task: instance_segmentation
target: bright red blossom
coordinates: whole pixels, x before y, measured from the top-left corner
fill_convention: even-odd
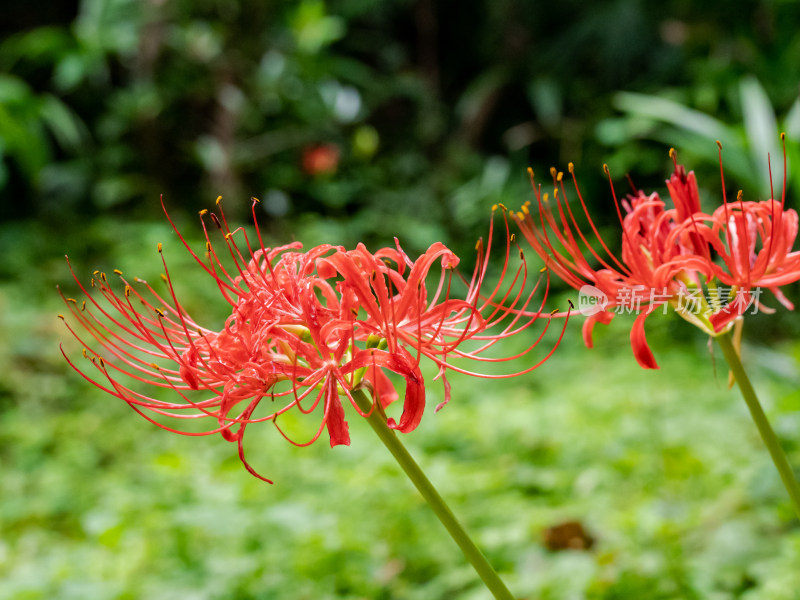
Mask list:
[[[174,293],[171,276],[164,260],[166,291],[162,295],[146,282],[136,279],[133,285],[118,271],[124,293],[115,293],[105,274],[96,272],[91,284],[96,293],[86,289],[72,273],[88,300],[65,299],[77,326],[67,325],[95,369],[86,372],[67,356],[69,363],[90,382],[126,402],[140,414],[160,427],[189,435],[220,434],[237,444],[243,464],[256,475],[244,458],[242,439],[248,424],[270,420],[286,439],[297,445],[310,445],[326,430],[332,446],[350,443],[346,414],[347,405],[363,416],[350,392],[359,387],[368,387],[376,401],[371,410],[383,410],[400,397],[387,374],[397,374],[405,381],[402,412],[398,421],[388,417],[389,427],[409,433],[420,423],[425,407],[425,387],[420,365],[422,355],[434,360],[445,383],[445,403],[450,396],[445,369],[464,370],[449,361],[458,357],[494,361],[514,358],[488,358],[481,355],[497,341],[533,325],[540,313],[528,307],[534,292],[524,292],[527,276],[524,260],[506,290],[503,286],[509,261],[510,235],[501,280],[488,295],[482,291],[490,257],[481,253],[464,300],[451,297],[452,274],[460,259],[438,242],[413,263],[398,245],[371,254],[362,244],[350,252],[339,246],[322,245],[303,252],[299,243],[271,249],[264,246],[256,224],[258,243],[254,248],[243,229],[231,231],[224,217],[201,211],[206,240],[205,256],[198,256],[175,229],[187,250],[212,278],[232,310],[221,331],[201,327],[185,312]],[[301,414],[316,415],[320,424],[307,440],[295,441],[282,429],[280,416],[295,408]],[[202,431],[180,431],[162,421],[161,416],[191,419],[210,417],[217,425]],[[223,235],[229,260],[223,260],[210,240],[205,219],[210,218]],[[442,266],[433,294],[429,295],[428,280],[435,265]],[[147,386],[166,389],[174,399],[144,391]],[[543,360],[521,372],[531,371],[552,354],[552,349]],[[469,340],[477,340],[469,351],[462,346]]]
[[[675,168],[666,185],[675,208],[668,209],[657,193],[648,194],[638,191],[619,202],[611,186],[617,214],[622,227],[621,257],[615,256],[602,239],[582,197],[571,162],[569,166],[582,215],[576,215],[568,201],[562,173],[551,170],[554,180],[553,204],[534,183],[539,218],[532,215],[528,203],[514,217],[525,237],[551,270],[577,290],[590,284],[608,300],[604,307],[586,318],[583,329],[586,346],[592,347],[592,330],[596,322],[609,323],[618,312],[637,312],[631,332],[631,344],[638,363],[644,368],[658,368],[645,337],[644,324],[647,317],[661,306],[672,307],[679,315],[713,335],[726,331],[734,320],[753,306],[764,309],[753,289],[760,287],[769,288],[786,307],[794,308],[778,288],[800,279],[800,252],[791,252],[798,230],[798,216],[794,210],[785,208],[785,157],[782,201],[743,202],[740,191],[737,201],[727,202],[723,188],[723,202],[711,215],[702,212],[695,175],[678,164],[675,153],[671,151]],[[586,217],[594,241],[590,240],[578,224],[578,219]],[[686,298],[703,298],[698,309],[686,305]]]
[[[744,202],[740,196],[737,201],[718,207],[711,216],[698,223],[698,232],[709,245],[721,262],[713,272],[721,284],[738,292],[737,302],[731,302],[708,318],[717,333],[744,311],[749,304],[754,303],[762,310],[770,312],[753,293],[753,289],[768,288],[786,308],[791,310],[795,307],[781,292],[780,287],[800,280],[800,251],[792,251],[798,232],[798,215],[794,209],[784,209],[784,201],[771,200],[756,202]]]

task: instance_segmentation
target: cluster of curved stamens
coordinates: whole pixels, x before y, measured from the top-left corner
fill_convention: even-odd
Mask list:
[[[602,238],[588,210],[575,177],[573,164],[568,165],[580,207],[578,218],[568,200],[562,173],[551,168],[554,184],[552,203],[530,174],[538,206],[538,218],[532,214],[527,202],[513,217],[536,252],[545,260],[547,267],[576,289],[590,284],[605,296],[605,308],[588,316],[583,327],[585,344],[591,348],[593,327],[598,321],[607,325],[618,312],[638,313],[630,334],[635,358],[644,368],[658,368],[645,338],[644,325],[646,318],[660,307],[669,308],[713,336],[729,330],[736,319],[749,310],[766,310],[754,289],[769,288],[786,307],[794,308],[778,288],[800,279],[800,252],[791,252],[798,231],[798,216],[794,210],[785,208],[786,182],[785,138],[784,134],[784,171],[781,201],[775,200],[771,184],[769,201],[745,202],[740,191],[735,202],[726,199],[722,166],[722,147],[718,142],[722,189],[722,204],[709,214],[702,211],[695,175],[678,164],[674,149],[669,152],[675,168],[666,185],[675,208],[668,209],[657,193],[646,194],[638,189],[620,201],[615,193],[608,167],[603,165],[611,187],[615,209],[622,229],[621,254],[616,257]],[[587,235],[577,223],[585,217],[592,235]],[[686,303],[687,297],[693,300],[690,311]]]
[[[86,300],[63,297],[77,326],[64,319],[94,369],[84,369],[68,356],[69,363],[90,382],[131,405],[137,412],[160,427],[189,435],[221,434],[238,445],[240,458],[250,471],[261,478],[245,461],[242,440],[247,424],[270,420],[285,438],[297,445],[311,445],[326,429],[332,446],[350,443],[345,407],[349,405],[362,416],[384,409],[399,397],[391,373],[405,380],[404,401],[399,421],[387,417],[388,426],[406,433],[418,426],[425,407],[425,385],[419,362],[424,355],[437,364],[445,389],[444,405],[451,395],[446,369],[486,377],[508,377],[529,372],[547,360],[554,348],[535,364],[511,374],[478,374],[453,363],[452,359],[503,362],[528,353],[542,340],[550,320],[532,344],[518,355],[496,358],[484,354],[499,341],[528,329],[541,315],[542,305],[530,307],[537,289],[544,278],[546,295],[549,279],[540,275],[532,286],[521,249],[518,269],[510,271],[512,241],[505,212],[503,218],[507,242],[500,281],[488,294],[484,290],[494,232],[493,218],[486,246],[478,241],[478,259],[463,299],[450,296],[459,257],[438,242],[413,262],[398,245],[371,253],[361,244],[350,252],[339,246],[321,245],[304,252],[299,242],[275,248],[265,248],[256,222],[257,243],[253,244],[244,229],[230,230],[218,199],[219,215],[203,210],[200,214],[206,239],[205,253],[196,254],[166,214],[184,246],[212,279],[232,311],[220,330],[199,326],[180,305],[160,243],[158,249],[163,261],[165,290],[161,292],[137,277],[132,283],[116,270],[123,291],[115,291],[105,274],[96,271],[88,290],[71,271]],[[281,415],[292,410],[319,417],[319,424],[308,440],[293,440],[281,425]],[[160,417],[212,418],[217,426],[199,431],[178,431]],[[362,386],[372,392],[373,406],[368,414],[360,410],[351,393]],[[208,220],[221,232],[225,245],[222,255],[211,241]],[[428,282],[436,265],[442,266],[435,284]],[[153,393],[152,386],[168,393]]]

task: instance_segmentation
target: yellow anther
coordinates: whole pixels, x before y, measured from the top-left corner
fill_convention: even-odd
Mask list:
[[[553,309],[550,313],[550,315],[554,315],[559,312],[558,309]]]
[[[206,214],[207,214],[208,210],[206,209],[201,209],[198,214],[202,217],[203,216]]]
[[[526,201],[523,205],[523,207],[527,207],[531,205],[531,201],[530,200]]]
[[[504,204],[500,203],[498,203],[498,205],[503,211],[507,211],[507,209]]]
[[[251,200],[256,203],[260,203],[261,202],[259,198],[255,197],[251,197]]]
[[[553,178],[555,178],[557,174],[557,169],[554,167],[550,167],[550,173]]]
[[[166,275],[162,273],[160,276],[160,277],[164,282],[168,282],[168,279]]]
[[[120,276],[124,273],[122,271],[118,269],[114,269],[113,271],[116,275]]]
[[[220,204],[222,200],[222,195],[218,196],[216,200],[216,204],[218,205]]]
[[[569,162],[568,165],[568,170],[571,175],[574,175],[574,164],[573,162]]]
[[[207,241],[206,244],[206,251],[210,253],[212,248],[210,241]]]
[[[93,277],[90,282],[90,285],[93,289],[95,286],[95,280]]]
[[[494,204],[491,209],[493,212],[497,210],[498,206],[497,204]]]
[[[100,271],[99,270],[95,270],[94,272],[93,270],[93,275],[95,275],[95,276],[99,275]]]
[[[785,132],[781,132],[780,137],[781,141],[785,141],[786,137],[786,136]]]
[[[524,220],[524,216],[522,212],[515,212],[517,213],[512,213],[512,217],[514,217],[516,221],[517,220],[521,221]]]
[[[716,143],[720,151],[721,149],[722,151],[722,144],[720,140],[716,140]]]
[[[160,366],[155,363],[150,363],[150,366],[155,369],[158,370],[160,370]]]
[[[162,243],[158,243],[157,246],[157,251],[160,253],[162,253],[163,247]]]
[[[520,260],[524,260],[524,256],[522,248],[519,248],[519,256]]]
[[[674,147],[671,147],[669,151],[669,157],[674,160],[675,159],[676,151]]]
[[[83,312],[86,308],[86,301],[82,301],[81,308],[80,310]]]
[[[546,203],[549,201],[549,195],[548,193],[544,193],[542,197],[542,201]]]
[[[514,243],[515,239],[515,235],[516,234],[512,233],[509,240],[509,243]]]
[[[126,285],[125,287],[124,294],[125,292],[125,297],[129,297],[131,290],[130,286]]]
[[[610,171],[608,165],[604,163],[602,168],[603,168],[604,173],[608,176],[610,176]]]
[[[104,368],[104,359],[100,356],[97,357],[97,358],[101,368]]]
[[[69,302],[72,302],[73,304],[77,304],[77,300],[73,298],[68,297],[66,300]]]
[[[62,320],[66,320],[65,319],[64,315],[59,313],[57,316]]]
[[[138,283],[146,283],[145,280],[142,279],[138,277],[134,277],[134,281]]]
[[[557,180],[559,183],[562,182],[563,178],[563,172],[559,171],[557,175]]]
[[[559,190],[558,189],[554,189],[554,193],[553,196],[554,200],[558,200],[558,194]]]
[[[527,214],[529,214],[529,209],[527,204],[526,204],[521,207],[522,209],[522,213]]]
[[[84,347],[82,350],[82,354],[84,358],[88,358],[88,356],[86,348]]]
[[[743,198],[743,191],[741,190],[740,189],[737,193],[737,201],[741,202]]]
[[[154,308],[155,312],[157,313],[159,317],[165,317],[165,314],[162,309],[158,308]]]
[[[100,278],[103,282],[107,282],[107,278],[105,273],[103,272],[100,273]]]
[[[538,271],[541,273],[543,273],[547,271],[549,269],[545,266],[543,267]]]

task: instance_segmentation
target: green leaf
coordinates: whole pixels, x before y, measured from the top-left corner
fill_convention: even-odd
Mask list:
[[[45,63],[52,63],[62,54],[68,51],[75,45],[75,41],[69,33],[62,28],[49,26],[45,26],[10,36],[0,44],[0,68],[9,70],[17,63],[22,60]]]
[[[654,120],[670,124],[676,127],[695,133],[713,142],[718,139],[724,145],[737,144],[736,135],[729,127],[720,121],[702,112],[687,107],[677,102],[656,96],[629,92],[620,92],[613,97],[613,104],[620,110],[638,115],[646,116]]]
[[[792,105],[783,122],[784,131],[791,140],[795,142],[800,141],[800,96]]]
[[[61,147],[74,152],[79,151],[85,144],[89,136],[88,129],[80,118],[71,108],[56,97],[51,95],[47,95],[42,98],[40,110],[41,117]]]
[[[780,154],[778,143],[778,133],[774,110],[766,93],[760,83],[753,77],[746,77],[740,81],[740,92],[744,124],[754,168],[758,174],[760,181],[759,189],[769,189],[770,177],[767,157],[777,158]]]
[[[291,20],[291,25],[299,49],[303,52],[310,54],[315,54],[331,43],[343,37],[346,30],[346,22],[338,16],[327,16],[325,3],[320,0],[305,0],[299,4]]]

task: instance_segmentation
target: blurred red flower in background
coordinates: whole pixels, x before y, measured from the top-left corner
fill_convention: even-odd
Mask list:
[[[338,145],[330,143],[325,143],[306,147],[302,150],[301,164],[303,171],[312,176],[328,175],[336,172],[338,168],[341,153]]]

